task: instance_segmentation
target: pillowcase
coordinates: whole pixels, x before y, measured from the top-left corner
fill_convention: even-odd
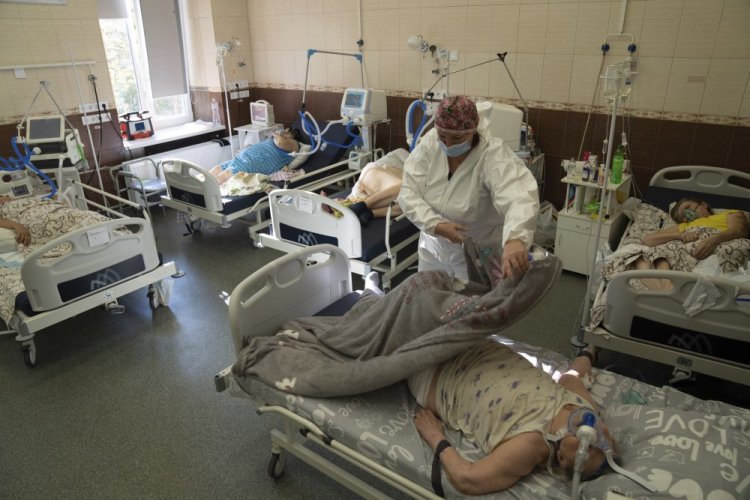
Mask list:
[[[747,486],[740,483],[750,475],[747,428],[750,423],[750,411],[730,405],[716,405],[709,407],[712,402],[707,402],[704,408],[681,409],[665,407],[630,405],[619,405],[608,408],[603,419],[616,439],[622,467],[650,481],[656,486],[657,492],[653,493],[629,479],[611,471],[591,481],[583,483],[582,498],[603,498],[602,492],[614,491],[632,498],[719,498],[726,499],[747,497]]]
[[[293,161],[287,165],[287,169],[295,169],[299,168],[302,164],[306,162],[310,155],[306,154],[298,155],[298,156],[294,157]],[[300,145],[298,153],[306,153],[311,150],[311,146],[303,143],[299,143]]]

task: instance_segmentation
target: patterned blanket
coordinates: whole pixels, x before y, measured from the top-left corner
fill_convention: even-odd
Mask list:
[[[424,272],[414,274],[385,296],[365,294],[344,317],[306,317],[285,323],[275,336],[244,339],[244,347],[233,370],[237,376],[256,376],[265,383],[278,389],[298,395],[324,397],[358,394],[390,385],[432,365],[445,361],[506,327],[526,314],[548,292],[561,271],[560,259],[552,257],[531,263],[531,268],[521,280],[501,280],[493,290],[474,284],[459,292],[454,291],[453,279],[443,272]]]
[[[108,220],[104,215],[89,211],[85,211],[70,207],[64,203],[48,199],[23,198],[0,205],[0,217],[25,225],[31,233],[31,246],[19,246],[18,251],[24,257],[60,236],[74,230],[93,225]],[[25,290],[21,277],[20,269],[18,265],[0,267],[0,318],[7,324],[15,309],[16,296]],[[62,244],[52,249],[44,255],[44,259],[53,259],[70,251],[70,244]]]
[[[716,233],[716,229],[704,228],[692,229],[698,232],[699,240],[687,244],[678,239],[653,247],[643,244],[643,238],[647,234],[675,224],[668,214],[657,207],[641,202],[634,207],[629,215],[632,220],[616,251],[604,259],[602,266],[602,278],[606,283],[624,271],[635,269],[632,264],[641,257],[653,262],[660,258],[668,261],[672,270],[681,271],[692,271],[700,261],[692,257],[692,251],[700,240]],[[750,259],[750,239],[735,239],[718,246],[714,252],[722,272],[727,273],[743,269]],[[607,295],[605,290],[594,303],[591,314],[591,326],[598,326],[603,319]],[[632,287],[640,289],[648,288],[638,280],[632,280]]]

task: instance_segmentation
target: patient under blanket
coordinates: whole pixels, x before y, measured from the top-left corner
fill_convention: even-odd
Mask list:
[[[447,360],[475,345],[491,334],[497,333],[522,317],[545,296],[561,272],[560,259],[550,258],[532,262],[529,270],[521,280],[501,280],[494,289],[471,283],[459,292],[454,290],[454,280],[444,272],[435,271],[415,273],[383,297],[367,291],[353,308],[342,317],[312,317],[300,318],[283,324],[280,332],[273,336],[244,339],[244,347],[232,371],[239,376],[256,376],[265,383],[280,390],[303,396],[330,397],[358,394],[390,385],[428,367]]]

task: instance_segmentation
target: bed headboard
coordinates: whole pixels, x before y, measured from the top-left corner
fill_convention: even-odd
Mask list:
[[[652,177],[649,187],[644,195],[644,199],[649,203],[668,212],[670,204],[684,197],[698,197],[707,201],[712,207],[737,209],[750,211],[750,174],[726,168],[694,165],[696,166],[675,166],[665,168],[659,171]]]
[[[352,284],[349,259],[341,250],[331,245],[320,245],[311,247],[305,247],[280,257],[260,268],[237,285],[231,293],[229,304],[229,317],[235,352],[239,353],[251,337],[274,335],[285,321],[303,316],[311,316],[352,291]]]

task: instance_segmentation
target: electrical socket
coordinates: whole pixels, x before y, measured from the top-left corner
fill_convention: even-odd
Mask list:
[[[82,113],[94,113],[99,110],[96,103],[88,103],[86,104],[79,105],[79,111]],[[108,103],[106,101],[102,101],[99,103],[101,106],[101,110],[105,110],[109,109]]]
[[[82,118],[83,125],[96,125],[100,123],[100,116],[101,118],[101,122],[107,122],[111,121],[111,116],[109,111],[105,111],[107,112],[96,113],[84,116]]]
[[[239,98],[249,98],[249,90],[242,90],[240,91],[239,92]]]
[[[238,99],[239,95],[238,96],[239,92],[237,91],[232,91],[228,94],[230,95],[230,99],[233,100]]]

